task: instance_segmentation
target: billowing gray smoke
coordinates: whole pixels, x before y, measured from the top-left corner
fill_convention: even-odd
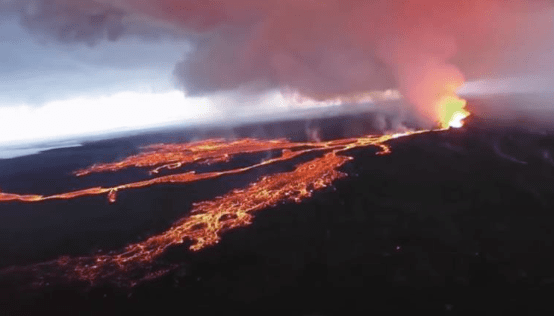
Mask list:
[[[99,3],[95,1],[47,0],[3,0],[0,4],[0,11],[5,14],[17,14],[22,24],[37,34],[64,42],[84,42],[92,45],[100,40],[106,39],[111,40],[117,40],[124,30],[122,22],[125,12],[120,9],[108,4]]]
[[[409,0],[405,1],[377,0],[372,1],[354,0],[99,0],[3,0],[0,5],[3,12],[20,14],[22,24],[39,34],[46,34],[61,41],[80,41],[92,43],[101,39],[115,40],[126,33],[137,32],[136,20],[166,25],[190,37],[197,48],[177,65],[174,72],[182,88],[191,96],[247,87],[256,91],[277,88],[291,90],[318,100],[341,97],[351,100],[368,91],[398,88],[404,96],[426,118],[436,117],[438,100],[443,96],[453,94],[465,79],[463,74],[472,78],[492,77],[554,68],[552,50],[554,42],[553,3],[545,0]],[[148,28],[142,28],[140,32],[148,33]]]

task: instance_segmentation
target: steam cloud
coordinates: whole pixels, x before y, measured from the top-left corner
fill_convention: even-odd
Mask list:
[[[472,78],[492,77],[553,67],[553,3],[545,0],[409,0],[405,1],[377,0],[370,1],[356,0],[141,0],[0,0],[2,12],[17,12],[25,26],[40,33],[49,34],[62,41],[81,41],[92,43],[101,39],[115,40],[129,31],[127,22],[138,17],[151,22],[166,24],[188,35],[196,44],[196,49],[176,66],[174,73],[183,89],[191,96],[247,87],[255,92],[275,88],[301,94],[317,100],[344,98],[351,101],[369,91],[398,88],[402,94],[424,117],[432,118],[435,114],[432,106],[440,95],[452,93],[465,81],[463,73]]]

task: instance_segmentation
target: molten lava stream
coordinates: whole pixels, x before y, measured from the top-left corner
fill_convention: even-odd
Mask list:
[[[244,189],[237,189],[213,200],[195,204],[189,215],[179,221],[164,233],[153,236],[142,242],[129,245],[120,253],[98,255],[90,257],[79,257],[75,258],[63,257],[57,260],[21,268],[11,268],[11,272],[39,271],[40,277],[63,278],[76,281],[88,281],[92,283],[99,280],[111,280],[115,278],[122,283],[134,284],[138,280],[121,278],[123,274],[138,274],[142,276],[138,279],[151,278],[151,274],[142,275],[140,271],[149,271],[149,266],[171,246],[181,244],[186,240],[192,241],[191,250],[196,251],[208,246],[218,243],[222,232],[250,224],[253,217],[252,213],[283,202],[290,201],[298,202],[311,196],[313,190],[321,189],[329,185],[336,179],[347,176],[335,169],[353,158],[337,155],[334,150],[323,156],[299,165],[293,171],[266,176]],[[158,271],[156,276],[164,273]]]
[[[131,167],[152,167],[152,175],[162,168],[172,169],[195,162],[207,163],[226,162],[234,155],[280,149],[283,155],[250,166],[218,172],[196,173],[192,172],[173,174],[107,188],[97,187],[49,196],[0,193],[0,201],[36,202],[54,199],[71,199],[88,195],[107,194],[110,202],[116,202],[116,193],[121,190],[144,187],[164,183],[185,183],[242,172],[263,166],[293,159],[309,152],[320,151],[326,152],[323,156],[298,165],[293,171],[273,174],[262,178],[243,189],[237,189],[213,200],[194,204],[190,214],[182,218],[166,231],[138,243],[127,245],[123,251],[84,257],[62,257],[56,260],[24,267],[10,267],[2,273],[19,273],[30,272],[39,274],[38,285],[47,277],[81,281],[96,282],[100,280],[116,281],[122,284],[133,285],[140,281],[157,277],[171,270],[167,267],[157,267],[154,261],[170,247],[189,241],[193,252],[218,243],[223,232],[251,224],[254,212],[288,201],[299,202],[311,196],[313,191],[329,186],[336,180],[347,175],[337,170],[345,163],[354,158],[344,155],[347,150],[375,145],[382,150],[377,154],[387,154],[392,151],[386,142],[392,139],[434,131],[439,131],[458,126],[467,115],[459,110],[451,111],[447,127],[436,130],[429,130],[334,140],[314,143],[292,143],[285,140],[263,140],[245,139],[233,142],[225,142],[221,140],[209,140],[187,144],[162,144],[146,147],[146,151],[118,162],[94,165],[74,173],[79,177],[95,172],[112,172]],[[458,108],[461,102],[449,100],[446,105],[453,104]]]
[[[178,145],[155,145],[150,147],[156,150],[130,157],[120,162],[96,165],[84,170],[77,171],[75,175],[80,176],[95,172],[115,171],[130,167],[148,167],[159,166],[155,170],[166,167],[168,162],[171,166],[177,163],[181,166],[201,159],[204,162],[211,162],[224,156],[228,160],[232,155],[282,149],[282,155],[250,166],[218,172],[209,172],[197,174],[194,171],[157,177],[151,179],[129,183],[107,188],[99,187],[90,188],[48,196],[36,195],[24,195],[5,193],[0,192],[0,202],[5,201],[36,202],[58,199],[72,199],[84,196],[107,194],[110,202],[116,202],[116,192],[128,189],[141,188],[164,183],[185,183],[214,178],[226,175],[244,172],[258,167],[292,159],[309,152],[336,149],[347,149],[364,146],[374,145],[386,149],[384,142],[401,134],[394,135],[372,136],[345,139],[316,143],[289,143],[285,141],[263,141],[248,139],[230,143],[224,143],[220,141],[209,140],[197,143],[195,147],[188,144]],[[239,152],[236,148],[230,147],[230,144],[237,144],[245,152]],[[257,146],[244,146],[245,143],[253,143]],[[212,144],[208,147],[205,143]],[[223,149],[229,149],[226,153]]]

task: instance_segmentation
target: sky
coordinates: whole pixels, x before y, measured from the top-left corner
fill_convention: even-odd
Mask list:
[[[545,0],[466,0],[411,0],[407,1],[309,0],[195,0],[0,0],[0,146],[13,145],[161,126],[179,123],[186,125],[258,116],[265,119],[273,114],[308,107],[320,107],[373,102],[401,95],[405,104],[427,121],[433,121],[437,111],[435,105],[440,97],[458,92],[469,95],[510,91],[548,91],[554,82],[554,2]]]
[[[204,98],[186,98],[182,92],[176,89],[172,74],[173,67],[190,48],[190,43],[183,39],[176,40],[164,39],[146,41],[134,36],[116,41],[105,41],[92,45],[81,43],[62,43],[45,39],[34,34],[20,23],[16,17],[5,17],[0,25],[0,113],[0,145],[6,145],[55,139],[155,126],[179,120],[200,119],[209,112],[209,105]]]
[[[63,43],[37,35],[21,24],[17,16],[5,16],[0,21],[0,113],[0,146],[16,146],[62,139],[79,139],[86,136],[124,131],[131,131],[173,124],[198,124],[224,119],[228,116],[237,116],[229,106],[220,106],[225,102],[249,104],[250,112],[263,114],[282,111],[287,102],[280,93],[267,93],[254,97],[243,97],[236,93],[228,93],[221,95],[187,97],[182,89],[177,86],[173,73],[175,65],[192,50],[193,44],[186,38],[176,38],[171,34],[155,38],[142,38],[135,33],[117,41],[102,41],[92,44],[77,42]],[[325,105],[324,101],[312,104],[304,106]],[[252,105],[262,101],[262,108]]]

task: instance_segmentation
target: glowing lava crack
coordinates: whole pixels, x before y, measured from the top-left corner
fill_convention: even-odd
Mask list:
[[[337,169],[352,158],[341,153],[350,149],[376,145],[382,150],[377,154],[387,154],[391,152],[386,142],[391,139],[431,131],[422,131],[344,139],[313,143],[295,143],[284,140],[268,140],[244,139],[236,141],[210,140],[185,144],[160,144],[146,147],[144,152],[118,162],[94,165],[86,169],[76,171],[74,175],[83,176],[97,172],[114,172],[131,167],[149,167],[151,175],[156,175],[160,169],[173,169],[194,163],[206,163],[227,162],[236,154],[264,152],[270,150],[281,150],[281,155],[246,167],[217,172],[196,173],[188,172],[155,177],[151,179],[104,188],[96,187],[49,196],[0,193],[0,201],[37,202],[56,199],[72,199],[84,196],[107,194],[110,203],[116,202],[118,191],[151,186],[163,183],[184,183],[244,172],[262,166],[293,159],[310,152],[320,151],[324,155],[299,165],[292,171],[274,174],[262,178],[243,189],[237,189],[213,200],[196,203],[188,216],[181,219],[166,231],[138,243],[128,245],[121,252],[113,252],[85,257],[62,257],[56,260],[23,267],[13,267],[6,269],[1,273],[36,273],[35,285],[41,285],[47,279],[60,278],[71,281],[86,281],[92,284],[100,280],[113,281],[126,285],[133,285],[142,280],[156,278],[170,271],[173,267],[156,264],[156,260],[171,247],[187,241],[191,242],[190,249],[196,251],[219,242],[222,232],[248,225],[252,222],[254,212],[288,201],[299,202],[311,196],[313,191],[331,185],[335,180],[347,176]],[[452,119],[461,124],[461,119],[453,114]]]

